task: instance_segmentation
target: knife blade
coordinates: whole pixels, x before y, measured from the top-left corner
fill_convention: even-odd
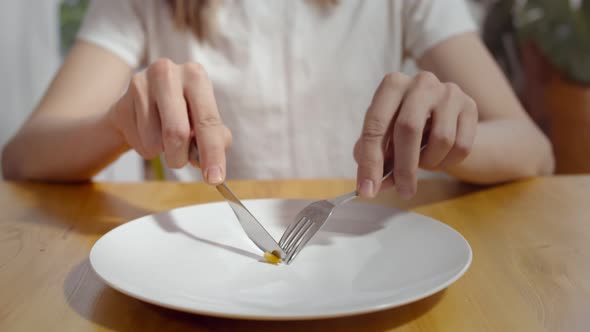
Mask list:
[[[215,187],[228,203],[242,228],[250,240],[259,248],[264,252],[272,253],[279,258],[284,257],[284,253],[272,236],[268,232],[230,189],[224,181]],[[189,152],[189,159],[192,165],[200,168],[199,156],[197,148],[194,142],[191,145]]]

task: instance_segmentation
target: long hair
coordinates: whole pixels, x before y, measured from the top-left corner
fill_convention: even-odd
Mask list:
[[[171,10],[173,20],[176,26],[180,30],[189,30],[200,40],[204,40],[214,32],[216,28],[216,10],[223,0],[166,0]],[[311,3],[322,9],[328,9],[336,5],[339,0],[307,0]]]

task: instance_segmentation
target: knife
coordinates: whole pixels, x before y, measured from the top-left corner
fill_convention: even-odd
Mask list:
[[[279,258],[284,257],[284,253],[272,236],[268,232],[258,221],[253,215],[242,203],[226,184],[225,181],[215,187],[226,200],[236,216],[242,228],[250,240],[259,248],[264,252],[272,253]],[[199,154],[194,140],[191,144],[189,152],[189,159],[192,165],[200,168]]]

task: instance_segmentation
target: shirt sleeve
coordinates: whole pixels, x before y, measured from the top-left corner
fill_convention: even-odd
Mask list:
[[[145,54],[145,45],[146,41],[144,24],[139,8],[133,0],[91,0],[83,22],[77,34],[78,39],[90,42],[102,47],[120,57],[132,67],[137,68],[141,63]]]
[[[417,59],[422,56],[425,52],[439,43],[449,38],[458,34],[470,31],[476,31],[477,27],[464,1],[465,0],[413,0],[411,1],[404,1],[403,9],[404,31],[404,46],[405,52],[409,53],[413,58]]]

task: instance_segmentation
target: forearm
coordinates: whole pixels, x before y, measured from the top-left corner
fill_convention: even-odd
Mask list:
[[[88,180],[99,171],[128,149],[118,132],[110,124],[106,115],[101,114],[91,116],[74,118],[63,116],[47,117],[30,121],[6,146],[2,155],[2,167],[4,178],[12,180],[34,180],[72,182]]]
[[[445,170],[450,174],[464,181],[482,184],[490,184],[511,181],[529,177],[547,175],[553,173],[554,163],[551,145],[546,137],[526,119],[507,119],[482,122],[478,125],[478,130],[471,153],[464,161]]]

